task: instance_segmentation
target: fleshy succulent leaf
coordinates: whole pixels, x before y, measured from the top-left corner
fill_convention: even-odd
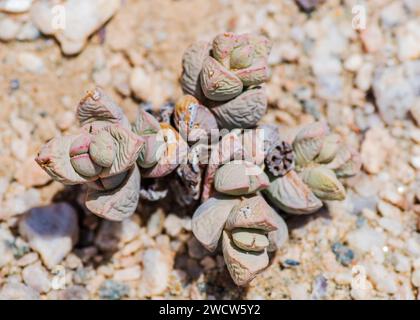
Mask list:
[[[256,277],[256,275],[267,267],[269,263],[268,255],[266,250],[255,252],[245,251],[237,247],[233,242],[230,235],[225,230],[223,233],[223,254],[229,272],[236,285],[243,286],[247,284]]]
[[[200,99],[204,96],[201,88],[200,79],[200,75],[202,68],[204,59],[209,56],[211,48],[211,44],[206,42],[201,41],[193,44],[186,50],[183,56],[182,64],[183,68],[183,72],[181,78],[181,82],[184,93],[190,94],[195,96]]]
[[[244,195],[257,192],[269,186],[269,180],[267,176],[260,167],[246,161],[239,160],[227,163],[218,169],[215,176],[215,189],[219,192],[231,195]]]
[[[328,132],[328,128],[325,122],[314,122],[302,128],[298,133],[295,138],[293,142],[293,149],[295,154],[296,164],[299,166],[303,166],[308,163],[312,161],[321,151],[325,137]]]
[[[236,205],[241,201],[238,199],[222,195],[216,195],[209,199],[197,208],[192,218],[192,231],[194,235],[201,244],[210,251],[214,251],[218,244],[225,223],[232,209]]]
[[[333,160],[337,153],[340,147],[341,143],[341,139],[339,135],[335,134],[331,134],[327,136],[326,136],[323,142],[323,144],[319,154],[318,155],[314,160],[319,163],[327,163]]]
[[[112,125],[102,129],[107,131],[115,142],[115,158],[113,162],[111,167],[104,169],[101,173],[100,177],[106,177],[118,174],[127,170],[135,163],[141,151],[144,146],[144,139],[139,136],[135,134],[131,131],[121,126],[117,125]]]
[[[266,60],[261,59],[250,66],[246,68],[242,69],[235,70],[234,73],[242,82],[245,87],[249,86],[253,86],[261,84],[267,81],[269,76],[269,70],[268,65]]]
[[[134,165],[130,170],[125,179],[117,188],[106,191],[101,191],[90,188],[88,188],[86,202],[86,207],[95,214],[103,218],[114,221],[120,221],[132,215],[136,210],[139,198],[140,186],[140,174],[138,168]]]
[[[89,146],[89,154],[92,160],[98,165],[102,167],[111,167],[115,158],[116,154],[116,150],[115,141],[107,130],[102,130],[96,134],[92,136],[91,142]]]
[[[35,160],[53,179],[64,184],[71,185],[83,183],[94,180],[98,177],[85,177],[79,174],[73,167],[71,163],[70,152],[71,145],[79,136],[63,136],[54,138],[43,146]]]
[[[351,177],[355,175],[360,171],[361,165],[361,159],[360,155],[357,151],[352,148],[344,146],[341,146],[336,155],[333,161],[328,164],[327,163],[327,167],[331,169],[335,172],[336,176],[340,178],[344,178]]]
[[[118,124],[126,128],[130,128],[129,122],[122,110],[101,88],[96,88],[92,91],[88,91],[85,97],[81,100],[77,109],[77,117],[82,127],[83,126],[90,124],[94,122],[104,122],[110,124]]]
[[[238,247],[243,250],[248,251],[258,252],[263,250],[269,246],[269,241],[266,234],[263,230],[242,228],[238,228],[231,231],[233,243]]]
[[[269,232],[277,229],[276,221],[274,217],[273,209],[269,206],[263,197],[259,195],[254,195],[252,196],[242,197],[241,202],[233,208],[226,222],[225,229],[228,230],[232,230],[236,228],[243,228],[260,229]]]
[[[301,179],[296,172],[292,170],[282,177],[277,177],[271,180],[270,186],[266,189],[263,192],[276,207],[288,213],[297,214],[307,214],[315,212],[322,207],[322,203]]]
[[[216,117],[219,127],[228,129],[239,128],[253,128],[265,113],[267,108],[267,98],[264,89],[261,87],[255,87],[244,92],[234,99],[223,104],[210,108]]]
[[[208,99],[216,101],[226,101],[231,99],[237,96],[241,93],[243,89],[243,85],[241,80],[235,74],[224,67],[216,60],[210,56],[205,59],[203,64],[203,68],[200,75],[201,86],[204,94]]]
[[[316,166],[318,167],[309,168],[302,171],[301,174],[302,179],[309,187],[316,196],[322,200],[345,200],[345,189],[332,170],[322,166]]]

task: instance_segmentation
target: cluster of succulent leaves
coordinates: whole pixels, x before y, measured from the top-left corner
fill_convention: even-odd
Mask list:
[[[131,125],[121,109],[99,88],[87,93],[77,108],[77,117],[81,126],[78,134],[54,138],[42,147],[36,161],[50,176],[64,184],[85,184],[87,188],[86,207],[94,213],[109,220],[120,221],[135,213],[140,197],[150,200],[167,200],[166,193],[144,188],[143,179],[175,189],[175,198],[184,205],[201,203],[192,217],[192,230],[199,242],[210,251],[216,250],[220,241],[228,270],[237,285],[245,285],[269,265],[269,252],[279,249],[288,239],[287,225],[276,210],[293,214],[311,213],[319,209],[325,200],[342,200],[345,196],[345,190],[339,179],[355,175],[361,166],[357,152],[345,146],[337,135],[330,133],[326,124],[320,121],[303,127],[291,144],[283,140],[277,126],[270,125],[256,126],[268,107],[263,83],[268,79],[268,56],[271,46],[265,37],[247,34],[239,35],[225,33],[215,37],[212,43],[200,42],[192,45],[184,54],[181,82],[185,94],[174,106],[162,109],[160,119],[140,107],[135,123]],[[220,129],[226,129],[226,133],[220,134]]]

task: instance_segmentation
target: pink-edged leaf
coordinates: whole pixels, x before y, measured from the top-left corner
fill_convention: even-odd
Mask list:
[[[67,185],[71,185],[83,183],[97,179],[97,177],[85,177],[76,172],[71,163],[70,150],[72,144],[80,135],[68,135],[70,136],[55,137],[43,146],[35,160],[53,179]]]

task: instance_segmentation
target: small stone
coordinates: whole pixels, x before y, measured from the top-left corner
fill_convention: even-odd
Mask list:
[[[51,280],[49,279],[49,275],[45,268],[39,263],[35,263],[24,268],[22,272],[22,276],[25,283],[30,287],[40,293],[45,293],[51,290]]]
[[[138,222],[134,221],[133,217],[128,219],[126,219],[121,222],[121,239],[120,239],[123,243],[127,243],[130,242],[136,238],[140,233],[140,227]]]
[[[141,297],[148,297],[161,294],[165,291],[168,286],[169,282],[169,275],[172,270],[173,266],[173,257],[168,253],[155,249],[147,249],[143,254],[142,258],[143,266],[143,272],[140,281],[138,295]]]
[[[375,286],[377,290],[392,294],[397,292],[398,288],[397,280],[394,273],[387,270],[383,265],[372,263],[366,266],[367,274]]]
[[[13,19],[6,17],[2,17],[0,20],[0,40],[5,41],[9,41],[15,39],[21,27],[21,23],[18,22]]]
[[[420,58],[420,22],[417,18],[417,20],[408,21],[405,25],[398,29],[396,38],[398,47],[398,57],[401,61],[414,60]]]
[[[338,242],[337,242],[332,245],[332,250],[336,257],[337,261],[341,263],[342,265],[347,266],[351,264],[354,258],[354,254],[352,250],[344,245]]]
[[[141,273],[140,267],[138,266],[134,266],[132,267],[115,271],[113,278],[116,281],[120,281],[124,282],[127,281],[131,281],[140,279]]]
[[[385,236],[381,233],[370,228],[370,227],[365,226],[359,229],[350,232],[347,236],[347,241],[349,244],[349,246],[361,252],[366,252],[370,251],[373,247],[377,247],[382,248],[385,243]]]
[[[396,236],[400,235],[403,231],[403,227],[404,228],[400,221],[390,218],[384,217],[380,219],[379,220],[379,225],[383,228],[388,231],[395,236]]]
[[[4,11],[10,13],[23,13],[29,11],[30,8],[32,4],[33,0],[1,0],[0,3],[0,11]]]
[[[310,298],[307,286],[304,284],[297,283],[293,283],[288,286],[289,293],[292,300],[309,300]]]
[[[378,51],[379,49],[383,47],[383,35],[381,30],[377,23],[373,23],[368,25],[366,29],[360,31],[360,37],[362,41],[363,46],[366,52],[371,53]]]
[[[372,63],[365,63],[358,69],[355,81],[356,85],[360,90],[364,91],[368,91],[371,86],[372,82],[373,74],[375,67]]]
[[[89,292],[83,287],[78,285],[74,285],[61,291],[59,294],[59,299],[64,300],[88,300],[89,298]]]
[[[27,156],[28,149],[28,145],[27,142],[22,139],[16,139],[12,141],[11,146],[11,150],[14,157],[19,160],[22,161],[26,160]]]
[[[107,251],[113,251],[117,250],[120,239],[121,228],[122,226],[120,222],[115,222],[106,220],[102,220],[99,229],[95,238],[95,244],[100,250]]]
[[[99,296],[101,299],[114,300],[119,300],[123,298],[128,296],[130,291],[129,287],[125,284],[120,283],[112,280],[105,280],[101,285],[99,289]]]
[[[396,219],[399,219],[401,215],[401,212],[399,208],[395,206],[384,201],[379,201],[377,205],[377,208],[380,214],[384,217]]]
[[[389,151],[393,144],[392,139],[384,128],[376,127],[368,130],[365,137],[361,147],[361,156],[364,169],[371,174],[375,174],[379,173],[384,166]]]
[[[34,54],[29,52],[23,52],[18,55],[17,59],[19,64],[25,71],[36,74],[40,74],[44,72],[45,71],[45,67],[43,62],[41,58]]]
[[[74,112],[66,111],[64,112],[59,114],[56,120],[57,127],[61,130],[63,131],[67,130],[72,126],[75,121],[75,117]]]
[[[308,13],[316,9],[322,4],[326,1],[324,0],[296,0],[296,2],[301,9],[302,10]]]
[[[13,253],[10,247],[7,243],[7,242],[2,239],[0,235],[0,269],[4,266],[8,264],[13,261]]]
[[[412,274],[411,279],[412,284],[418,288],[420,288],[420,269],[415,270]]]
[[[28,239],[29,244],[33,250],[38,252],[46,266],[50,269],[59,264],[72,249],[73,245],[77,242],[79,228],[78,227],[78,220],[76,211],[73,207],[66,203],[58,203],[45,207],[41,207],[32,209],[23,217],[19,223],[19,233]]]
[[[35,263],[38,259],[38,254],[35,252],[30,252],[21,257],[16,263],[19,266],[24,267],[30,264],[31,264]]]
[[[318,300],[326,298],[328,285],[328,280],[322,275],[320,275],[316,277],[313,284],[312,297],[314,300]]]
[[[344,68],[349,71],[356,72],[362,66],[363,62],[363,57],[359,54],[352,54],[345,60],[344,64]]]
[[[167,234],[173,237],[177,236],[182,230],[184,225],[183,220],[176,215],[174,214],[169,214],[164,223],[164,227]]]
[[[154,213],[151,215],[148,221],[147,226],[147,232],[149,236],[154,237],[161,233],[162,232],[165,216],[162,210],[159,209]]]
[[[412,156],[410,159],[410,163],[415,169],[419,170],[420,168],[420,156]]]
[[[40,299],[39,295],[36,291],[29,287],[23,284],[19,283],[6,283],[0,290],[0,300],[38,300]]]
[[[151,91],[152,83],[151,77],[147,75],[145,71],[141,68],[138,67],[134,68],[130,76],[130,87],[134,94],[137,98],[143,101],[147,101],[149,100],[149,96]]]
[[[30,157],[23,162],[23,163],[19,168],[15,175],[16,180],[21,184],[28,188],[42,186],[46,184],[51,181],[51,177],[34,161],[34,157]]]
[[[397,272],[405,273],[403,272],[409,272],[411,268],[411,266],[410,259],[407,257],[399,253],[395,253],[392,257],[393,257],[392,261],[395,269]]]

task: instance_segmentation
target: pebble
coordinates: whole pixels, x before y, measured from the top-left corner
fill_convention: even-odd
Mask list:
[[[358,69],[357,74],[355,79],[355,83],[358,88],[363,91],[368,91],[371,86],[372,82],[373,74],[375,67],[372,63],[365,63]]]
[[[413,20],[408,22],[397,31],[397,36],[396,36],[398,48],[398,58],[402,61],[414,60],[420,58],[420,22],[417,18],[417,20]]]
[[[115,272],[112,278],[116,281],[121,281],[123,282],[128,281],[132,281],[140,279],[141,274],[141,270],[139,266],[133,266],[133,267],[117,270]]]
[[[30,287],[40,293],[47,293],[51,288],[51,281],[48,273],[44,267],[40,263],[36,263],[25,267],[22,272],[22,276],[25,283]]]
[[[11,144],[11,150],[14,157],[19,160],[22,161],[26,160],[27,156],[28,145],[27,142],[22,139],[14,139]]]
[[[402,272],[400,273],[409,272],[411,268],[411,266],[410,259],[404,255],[403,255],[399,253],[394,253],[392,256],[392,260],[394,267],[397,272]]]
[[[114,300],[119,300],[123,298],[128,296],[130,291],[129,287],[125,284],[115,281],[111,280],[107,280],[103,282],[99,288],[99,296],[101,299]]]
[[[379,127],[375,127],[368,130],[362,143],[361,150],[361,156],[364,169],[369,173],[374,174],[378,174],[384,166],[387,158],[388,153],[390,149],[393,145],[392,139],[389,134],[387,130]]]
[[[13,261],[13,253],[10,247],[7,242],[3,239],[1,238],[1,234],[0,237],[0,268],[1,268],[9,263]]]
[[[371,263],[366,266],[367,275],[373,283],[377,290],[387,293],[391,294],[396,293],[398,289],[398,285],[396,277],[394,273],[387,270],[383,265]]]
[[[401,212],[399,208],[395,206],[384,201],[382,201],[380,200],[377,205],[377,208],[380,214],[384,217],[395,219],[399,219],[401,215]]]
[[[32,209],[23,217],[19,223],[19,232],[28,240],[29,244],[33,250],[39,253],[45,265],[50,269],[60,263],[72,249],[78,238],[78,220],[76,211],[73,207],[66,203],[58,203],[45,207],[41,207]]]
[[[34,161],[35,156],[32,156],[27,159],[20,165],[18,170],[15,175],[15,179],[21,184],[27,188],[43,186],[44,185],[51,181],[51,177]]]
[[[41,202],[40,192],[34,188],[30,188],[22,192],[11,198],[6,202],[5,207],[9,214],[16,215],[22,214],[31,208],[38,206]]]
[[[169,276],[173,266],[173,262],[171,257],[167,253],[157,249],[147,249],[142,256],[143,270],[142,275],[140,280],[138,296],[143,297],[147,297],[162,294],[166,289],[168,285],[169,281]]]
[[[163,227],[165,216],[164,212],[160,209],[159,209],[151,215],[147,223],[147,232],[149,236],[154,237],[161,233]]]
[[[356,72],[362,66],[363,62],[363,57],[359,54],[352,54],[345,60],[344,64],[344,68],[349,71],[354,72]]]
[[[183,220],[176,215],[174,214],[169,214],[165,220],[164,225],[165,230],[167,234],[173,237],[177,236],[182,230],[184,225]]]
[[[351,264],[354,258],[354,254],[352,250],[344,245],[338,242],[335,242],[331,247],[332,250],[336,257],[337,261],[341,263],[342,265],[347,266]]]
[[[52,8],[54,4],[46,1],[38,1],[34,3],[31,9],[31,17],[33,22],[40,31],[47,35],[53,35],[58,41],[64,54],[69,55],[74,55],[79,53],[84,47],[90,35],[97,30],[119,10],[121,3],[119,0],[92,0],[88,1],[82,0],[68,0],[63,3],[65,15],[65,28],[57,23],[58,19],[52,12]]]
[[[28,52],[21,52],[17,57],[18,62],[21,67],[26,71],[35,74],[40,74],[44,72],[45,71],[45,67],[42,59],[36,55],[32,53]]]
[[[362,228],[355,230],[351,232],[347,235],[347,241],[350,247],[361,252],[366,252],[370,251],[373,247],[377,247],[382,248],[385,243],[385,236],[377,231],[372,229],[367,226],[362,227]]]
[[[420,269],[415,270],[412,274],[411,279],[412,284],[418,288],[420,288]]]
[[[216,267],[216,263],[214,259],[209,256],[205,256],[200,262],[200,265],[203,266],[204,270],[210,270],[215,268]]]
[[[308,300],[310,299],[308,291],[308,288],[306,284],[294,283],[293,283],[287,286],[290,296],[290,298],[293,300]]]
[[[10,13],[23,13],[29,11],[30,8],[32,4],[33,0],[1,0],[0,3],[0,11],[4,11]]]
[[[63,131],[67,130],[74,124],[75,120],[75,116],[74,112],[70,111],[66,111],[59,114],[56,120],[57,127],[61,130]]]
[[[418,91],[420,86],[420,81],[416,80],[419,78],[420,70],[420,61],[412,61],[401,65],[379,68],[375,72],[373,83],[373,91],[380,114],[386,123],[391,124],[396,120],[406,118],[408,111],[414,104],[415,100],[419,95]]]
[[[379,220],[379,225],[383,228],[388,231],[393,235],[395,236],[399,236],[403,231],[403,226],[400,221],[390,218],[384,217],[380,219]]]
[[[94,241],[96,246],[103,251],[116,251],[118,248],[118,244],[119,244],[122,225],[120,222],[115,222],[106,220],[102,220]]]
[[[139,222],[135,220],[133,216],[132,218],[126,219],[121,222],[121,232],[120,239],[122,243],[126,243],[130,242],[136,238],[140,233],[140,229]]]
[[[20,23],[10,18],[6,17],[0,17],[0,40],[5,41],[9,41],[15,39],[21,27]]]
[[[88,300],[89,298],[89,292],[83,287],[78,285],[74,285],[72,286],[67,288],[63,290],[59,293],[59,299],[64,300]]]
[[[21,283],[6,283],[0,290],[0,300],[38,300],[40,299],[39,295],[36,291],[29,287]]]
[[[412,156],[410,159],[410,163],[415,169],[419,170],[420,168],[420,156]]]
[[[30,252],[21,257],[18,261],[17,259],[16,265],[23,267],[35,263],[38,259],[39,258],[37,253],[35,252]]]
[[[143,68],[142,68],[137,67],[132,70],[129,81],[130,87],[135,96],[139,99],[143,101],[148,101],[152,86],[152,81],[150,76],[145,72]]]

